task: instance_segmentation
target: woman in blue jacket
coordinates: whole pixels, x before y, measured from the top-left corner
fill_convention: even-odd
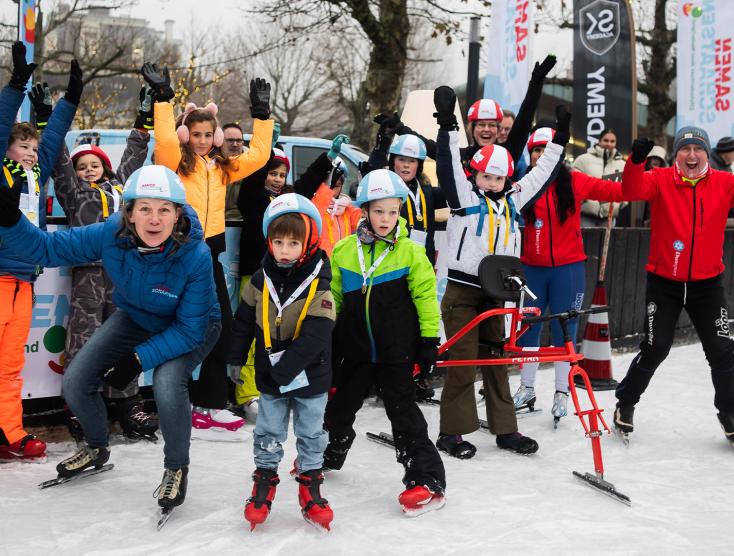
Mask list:
[[[114,286],[113,300],[118,309],[93,335],[78,353],[64,375],[63,388],[67,403],[82,425],[87,445],[56,466],[60,477],[71,477],[87,469],[101,467],[110,456],[105,405],[98,390],[103,380],[115,387],[124,386],[144,370],[153,369],[153,387],[164,441],[164,476],[158,491],[158,504],[165,509],[183,504],[186,493],[191,424],[188,384],[193,371],[213,347],[221,331],[220,312],[213,284],[211,257],[195,212],[185,202],[185,192],[179,177],[167,168],[153,165],[141,168],[130,176],[123,191],[124,209],[103,222],[54,233],[45,232],[35,227],[22,215],[15,189],[0,188],[0,245],[20,259],[50,267],[78,265],[100,260]]]

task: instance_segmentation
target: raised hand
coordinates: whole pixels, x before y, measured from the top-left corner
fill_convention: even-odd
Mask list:
[[[157,101],[164,102],[170,101],[175,95],[171,85],[170,75],[167,66],[160,70],[156,64],[145,62],[141,69],[141,74],[146,82],[153,90]]]
[[[565,146],[570,138],[570,128],[571,114],[565,105],[558,105],[555,110],[556,116],[556,133],[552,142],[560,145]]]
[[[139,100],[138,113],[134,124],[134,128],[142,130],[152,130],[154,126],[153,117],[153,104],[154,90],[149,86],[144,84],[139,93]]]
[[[541,63],[536,62],[532,71],[532,79],[544,79],[555,65],[557,60],[555,56],[551,54],[547,56]]]
[[[13,67],[9,86],[21,91],[25,91],[25,86],[38,64],[26,62],[26,47],[22,42],[16,41],[12,46],[12,55]]]
[[[250,85],[251,114],[253,118],[264,120],[268,119],[270,116],[270,99],[271,85],[265,79],[258,78],[251,80]]]
[[[70,71],[68,85],[64,98],[69,102],[77,106],[79,105],[84,86],[83,83],[83,74],[80,66],[77,60],[73,59],[70,65]]]
[[[28,96],[34,109],[35,115],[36,126],[39,130],[45,127],[49,119],[52,112],[52,99],[49,86],[45,81],[43,84],[38,83],[32,87],[28,94]]]
[[[654,146],[654,142],[650,139],[646,137],[642,137],[634,140],[631,146],[631,159],[634,164],[639,164],[646,161],[648,155]]]
[[[434,90],[434,104],[437,111],[433,114],[442,130],[452,130],[457,129],[457,121],[454,113],[456,102],[456,95],[453,89],[447,86],[440,86]]]
[[[345,143],[350,144],[350,139],[347,135],[343,134],[337,134],[332,141],[331,147],[327,154],[328,158],[333,161],[338,157],[341,151],[342,144]]]

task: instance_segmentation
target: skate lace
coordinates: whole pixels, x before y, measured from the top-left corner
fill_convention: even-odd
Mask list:
[[[161,483],[153,493],[153,498],[169,498],[174,499],[177,495],[179,490],[182,473],[182,469],[176,470],[172,470],[166,469]]]
[[[151,420],[152,416],[145,412],[140,410],[130,415],[129,420],[134,423],[140,425],[148,425],[150,420]]]
[[[69,458],[64,462],[64,466],[72,469],[85,464],[94,459],[94,455],[91,449],[84,447],[75,454]]]

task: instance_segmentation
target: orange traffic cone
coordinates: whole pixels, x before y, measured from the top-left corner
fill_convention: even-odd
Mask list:
[[[581,365],[587,374],[594,390],[611,390],[616,388],[618,383],[612,376],[611,350],[608,313],[590,313],[584,332],[581,351],[585,355]],[[607,305],[607,297],[604,282],[598,282],[592,300],[591,308]],[[577,386],[584,388],[584,383],[577,374],[575,378]]]

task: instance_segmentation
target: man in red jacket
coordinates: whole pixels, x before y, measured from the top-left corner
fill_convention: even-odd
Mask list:
[[[715,391],[714,403],[727,439],[734,444],[734,341],[730,335],[726,297],[723,282],[723,244],[727,213],[734,203],[734,175],[711,169],[709,165],[710,144],[706,131],[696,127],[683,127],[676,134],[674,145],[675,161],[672,167],[644,171],[645,158],[654,145],[649,139],[638,139],[633,142],[631,155],[624,169],[622,191],[627,200],[649,200],[651,215],[651,231],[646,298],[645,337],[640,345],[641,351],[632,362],[626,376],[615,391],[618,400],[614,418],[615,426],[625,435],[632,432],[634,407],[647,387],[656,369],[668,355],[673,340],[675,325],[681,310],[685,308],[697,332],[710,367]]]

